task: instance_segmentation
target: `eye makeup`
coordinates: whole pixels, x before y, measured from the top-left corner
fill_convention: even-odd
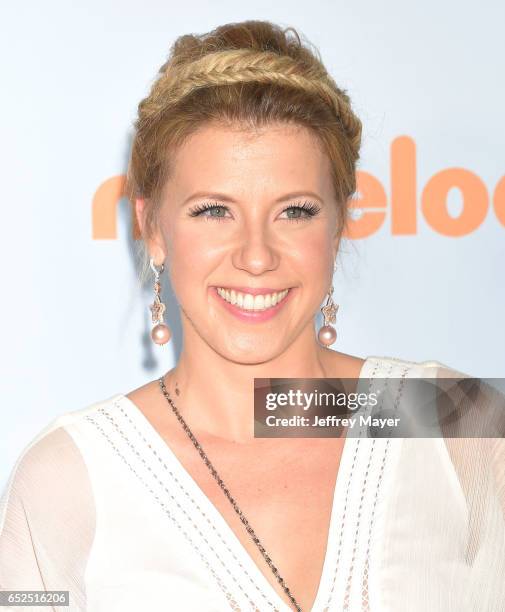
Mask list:
[[[191,208],[187,214],[191,217],[196,217],[201,216],[213,219],[214,220],[221,220],[228,218],[223,214],[213,214],[219,211],[229,212],[228,206],[214,202],[204,202],[206,203],[199,204]],[[321,208],[319,205],[309,201],[303,201],[294,203],[283,210],[282,215],[288,211],[300,216],[288,216],[287,219],[297,221],[308,219],[316,215],[320,212]]]

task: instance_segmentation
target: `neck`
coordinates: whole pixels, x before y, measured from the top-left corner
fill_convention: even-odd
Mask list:
[[[177,407],[190,428],[193,432],[226,440],[243,443],[251,442],[254,438],[254,394],[253,387],[255,378],[319,378],[345,376],[349,374],[335,372],[335,352],[319,346],[312,328],[301,334],[298,338],[285,352],[266,362],[250,364],[238,363],[225,358],[214,350],[200,338],[190,333],[189,343],[185,343],[176,367],[165,375],[166,385]],[[176,393],[176,382],[179,393]]]

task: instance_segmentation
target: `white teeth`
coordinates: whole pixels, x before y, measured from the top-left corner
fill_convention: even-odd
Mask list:
[[[242,308],[249,310],[254,309],[254,296],[250,294],[246,294],[244,295],[243,304]]]
[[[284,298],[288,294],[289,288],[279,292],[274,292],[270,294],[254,295],[246,293],[242,293],[237,291],[219,287],[217,290],[218,293],[224,300],[245,310],[249,310],[260,311],[265,310],[274,306]]]
[[[262,310],[265,308],[264,303],[264,296],[262,295],[256,295],[254,298],[254,310]]]

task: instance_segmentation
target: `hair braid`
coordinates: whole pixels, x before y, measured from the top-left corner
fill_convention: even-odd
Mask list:
[[[172,65],[168,62],[161,68],[161,76],[154,84],[149,95],[139,105],[138,128],[149,125],[160,120],[163,114],[168,111],[192,92],[200,88],[250,82],[282,85],[299,89],[310,94],[318,96],[331,108],[349,141],[357,159],[361,138],[361,123],[351,110],[350,99],[345,90],[339,88],[321,64],[315,62],[310,65],[302,63],[287,55],[280,56],[277,52],[242,48],[213,52],[186,64]]]

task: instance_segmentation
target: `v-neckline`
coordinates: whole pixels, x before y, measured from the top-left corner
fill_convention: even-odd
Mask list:
[[[279,612],[292,612],[293,608],[286,603],[272,586],[224,517],[186,468],[169,445],[136,404],[125,394],[119,393],[114,399],[122,401],[128,413],[135,421],[137,425],[156,446],[161,458],[165,456],[191,489],[194,496],[198,498],[200,506],[205,508],[205,512],[210,515],[224,541],[228,543],[240,557],[241,563],[253,576],[255,581],[260,587],[265,597],[271,601]],[[345,436],[342,452],[333,491],[331,508],[322,569],[314,601],[311,607],[307,612],[319,612],[323,610],[323,602],[330,596],[330,587],[331,573],[334,569],[330,564],[330,542],[335,534],[337,518],[344,513],[343,501],[347,481],[355,453],[359,438]],[[373,357],[367,357],[362,364],[358,379],[363,379]],[[293,587],[293,594],[296,599],[296,589]]]

